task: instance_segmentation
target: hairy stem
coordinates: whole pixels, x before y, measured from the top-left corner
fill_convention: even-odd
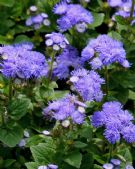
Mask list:
[[[12,77],[9,82],[9,96],[8,94],[9,103],[12,99],[13,93],[13,82]]]
[[[109,146],[109,150],[108,161],[108,163],[113,156],[112,152],[113,154],[113,145],[111,143]]]
[[[57,53],[53,52],[51,59],[50,67],[48,79],[48,82],[50,82],[52,77],[53,69],[53,65],[55,58],[55,54]]]
[[[132,5],[130,13],[130,16],[131,20],[132,20],[134,12],[135,0],[132,0]]]

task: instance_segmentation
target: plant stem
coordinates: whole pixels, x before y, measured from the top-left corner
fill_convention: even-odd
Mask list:
[[[134,12],[135,0],[132,0],[132,5],[130,13],[130,19],[132,20]]]
[[[113,145],[111,143],[109,146],[109,151],[108,162],[109,162],[112,157],[113,149]]]
[[[12,99],[13,93],[13,85],[12,87],[13,82],[12,77],[9,82],[9,96],[8,94],[9,103]]]
[[[109,86],[108,88],[109,83],[109,79],[108,70],[107,66],[105,66],[105,76],[106,88],[106,94],[108,97],[108,92]]]
[[[50,83],[52,77],[53,69],[53,65],[55,58],[56,53],[54,51],[51,58],[51,60],[50,67],[48,79],[48,83]]]

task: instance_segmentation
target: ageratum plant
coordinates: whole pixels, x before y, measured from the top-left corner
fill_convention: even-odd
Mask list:
[[[135,169],[135,118],[135,31],[135,0],[49,0],[29,0],[23,1],[8,0],[4,1],[0,0],[0,29],[0,115],[0,168],[3,169]]]

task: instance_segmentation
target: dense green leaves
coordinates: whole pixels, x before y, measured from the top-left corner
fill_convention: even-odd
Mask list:
[[[13,0],[0,0],[0,5],[7,6],[8,7],[12,7],[13,6],[15,1]]]
[[[0,134],[1,132],[0,137],[0,139],[2,142],[10,147],[12,147],[16,146],[16,143],[17,145],[22,138],[23,136],[23,129],[18,125],[14,125],[11,127],[12,126],[5,128],[0,128]]]

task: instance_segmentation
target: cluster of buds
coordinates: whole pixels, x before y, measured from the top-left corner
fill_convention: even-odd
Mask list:
[[[39,29],[42,25],[46,26],[50,26],[51,23],[49,19],[48,18],[48,14],[44,13],[38,13],[38,8],[35,6],[31,6],[29,9],[31,15],[26,21],[26,26],[33,26],[35,30],[36,29]]]
[[[67,48],[65,47],[69,44],[68,40],[64,37],[65,36],[60,33],[56,33],[54,32],[50,34],[46,34],[45,37],[46,38],[45,42],[46,46],[51,47],[54,49],[52,50],[59,51],[61,49]]]

